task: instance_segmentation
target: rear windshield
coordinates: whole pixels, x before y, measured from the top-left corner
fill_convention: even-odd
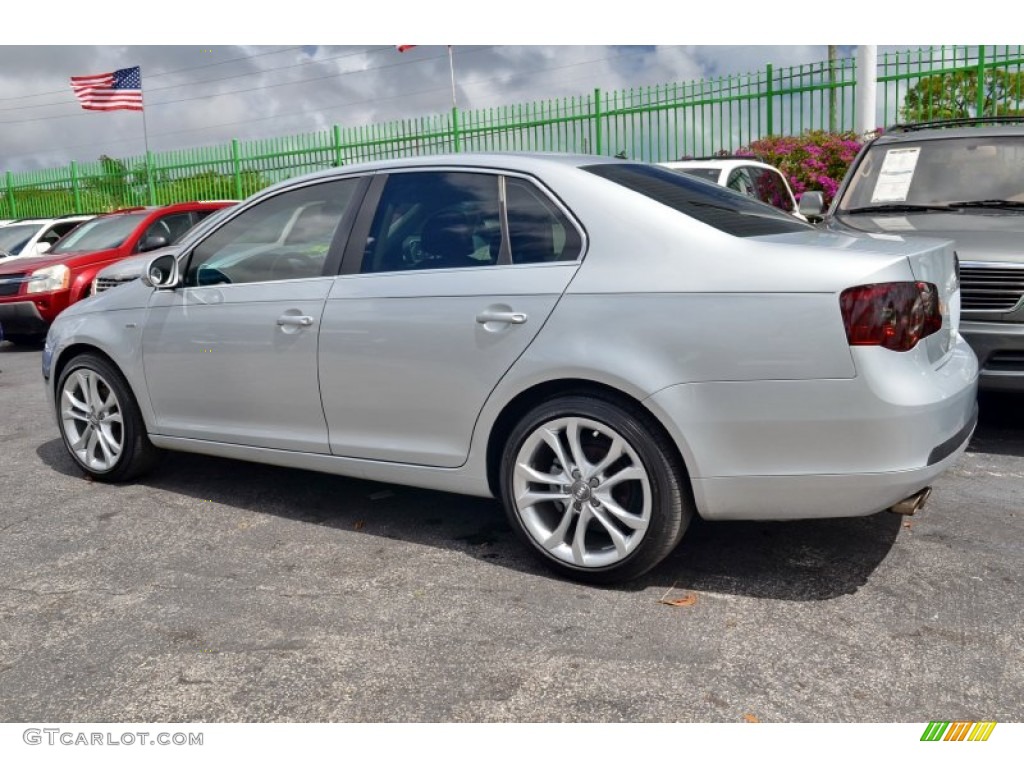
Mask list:
[[[118,248],[133,233],[138,223],[146,217],[149,213],[131,213],[97,218],[82,224],[61,240],[48,254],[87,252]]]
[[[768,205],[723,187],[709,183],[694,177],[654,165],[623,163],[584,166],[588,171],[648,197],[730,235],[741,237],[780,234],[811,229],[814,227]]]

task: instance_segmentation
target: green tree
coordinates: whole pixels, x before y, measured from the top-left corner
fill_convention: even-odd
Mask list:
[[[907,92],[901,112],[903,121],[912,122],[940,119],[978,117],[978,76],[976,71],[961,71],[923,77]],[[1024,115],[1024,73],[995,69],[986,71],[982,83],[983,108],[980,116],[1007,116]]]

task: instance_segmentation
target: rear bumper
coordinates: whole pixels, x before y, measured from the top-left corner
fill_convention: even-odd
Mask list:
[[[945,457],[927,466],[898,472],[824,475],[706,478],[693,480],[695,497],[702,499],[706,509],[701,515],[710,519],[754,520],[759,519],[782,520],[866,516],[885,509],[931,484],[934,479],[956,463],[966,448],[977,422],[976,408],[973,417],[957,435],[957,444],[944,452]]]
[[[973,349],[979,360],[980,374],[979,387],[986,390],[994,390],[1024,392],[1024,323],[965,321],[961,325],[961,332]]]
[[[45,334],[50,324],[40,313],[34,302],[30,301],[0,303],[0,323],[3,327],[5,335],[41,335]]]
[[[707,519],[801,519],[869,515],[889,507],[927,485],[957,460],[966,448],[977,420],[977,360],[964,341],[959,338],[950,356],[935,370],[927,362],[925,352],[895,353],[875,348],[854,350],[857,378],[796,381],[714,382],[673,386],[645,401],[673,433],[687,463],[699,513]]]

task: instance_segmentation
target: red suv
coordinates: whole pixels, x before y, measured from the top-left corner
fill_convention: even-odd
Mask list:
[[[0,265],[0,323],[6,339],[15,343],[31,342],[43,336],[52,322],[62,310],[90,294],[92,281],[98,271],[107,265],[133,255],[173,244],[201,219],[220,208],[232,205],[234,201],[180,203],[158,207],[126,209],[95,218],[76,228],[42,256],[4,260]]]

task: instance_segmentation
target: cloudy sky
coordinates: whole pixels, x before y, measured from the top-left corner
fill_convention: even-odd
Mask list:
[[[174,3],[176,27],[164,9],[143,20],[114,5],[77,27],[66,23],[58,45],[23,39],[2,41],[35,44],[0,45],[0,170],[22,171],[96,159],[103,154],[121,157],[143,153],[143,116],[134,112],[91,112],[80,109],[67,78],[138,65],[142,70],[146,131],[152,152],[218,144],[231,140],[292,135],[339,125],[347,127],[447,112],[452,100],[447,47],[429,40],[453,42],[458,107],[476,109],[634,86],[653,85],[761,70],[769,62],[778,67],[824,60],[827,46],[799,42],[809,33],[772,25],[751,0],[733,0],[729,7],[733,20],[722,20],[717,10],[691,3],[629,3],[608,12],[593,4],[553,11],[546,3],[524,0],[514,5],[474,3],[421,4],[401,2],[361,3],[363,18],[343,10],[347,4],[323,4],[295,0],[289,18],[270,20],[258,10],[209,12],[199,4]],[[74,15],[81,5],[57,0],[52,12]],[[498,9],[517,9],[514,19],[499,20]],[[604,14],[609,18],[585,23],[578,17]],[[400,43],[419,44],[404,54],[395,49]],[[231,46],[214,44],[218,38],[239,41]],[[853,55],[853,46],[840,46],[840,55]],[[945,42],[932,34],[919,42]],[[690,44],[663,43],[665,36]],[[347,44],[322,44],[326,38]],[[194,41],[166,45],[165,40]]]

